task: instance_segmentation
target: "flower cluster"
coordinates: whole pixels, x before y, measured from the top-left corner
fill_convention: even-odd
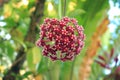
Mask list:
[[[45,22],[40,26],[40,37],[36,44],[38,45],[36,46],[43,47],[43,52],[42,52],[44,56],[50,57],[53,60],[60,60],[64,61],[69,60],[73,60],[75,56],[79,54],[84,45],[84,40],[85,36],[83,32],[84,31],[83,27],[78,25],[76,20],[73,18],[64,17],[64,18],[60,19],[62,20],[52,19],[47,18],[43,21]]]

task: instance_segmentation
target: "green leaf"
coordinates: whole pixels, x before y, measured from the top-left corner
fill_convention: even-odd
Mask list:
[[[23,41],[23,37],[24,39],[23,34],[23,33],[17,29],[15,29],[10,32],[12,33],[10,33],[13,38]]]
[[[34,47],[32,50],[33,56],[33,63],[36,64],[40,62],[41,58],[40,49],[38,47]]]
[[[73,17],[86,13],[85,12],[83,9],[75,9],[75,10],[69,13],[68,16]]]
[[[10,60],[14,59],[14,51],[13,47],[9,44],[6,46],[8,54],[7,52],[7,55],[12,59]]]
[[[27,72],[22,76],[25,78],[26,78],[30,75],[34,73],[29,71]]]
[[[37,70],[38,72],[38,74],[45,73],[48,69],[48,59],[46,57],[42,57],[41,62],[39,62]]]
[[[27,63],[30,70],[34,72],[36,71],[36,64],[33,64],[33,58],[32,49],[30,49],[29,51],[28,49],[27,56]]]
[[[37,68],[37,66],[41,59],[40,49],[38,47],[34,47],[32,48],[27,51],[27,62],[29,67],[31,71],[35,72]]]
[[[102,37],[102,45],[107,46],[109,46],[110,35],[110,31],[108,29],[106,32]]]

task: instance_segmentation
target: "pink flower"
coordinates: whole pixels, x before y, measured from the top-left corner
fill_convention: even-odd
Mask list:
[[[53,60],[60,60],[64,61],[69,60],[73,60],[75,56],[79,54],[82,49],[84,45],[84,41],[85,35],[83,32],[84,31],[83,27],[78,25],[76,19],[72,18],[65,17],[60,20],[54,19],[52,19],[47,18],[43,21],[45,22],[40,26],[40,37],[36,44],[37,46],[42,47],[43,47],[43,52],[42,52],[44,56],[46,56],[52,59]]]

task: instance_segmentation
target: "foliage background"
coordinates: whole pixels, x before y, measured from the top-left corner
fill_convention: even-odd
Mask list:
[[[109,28],[107,27],[109,23],[113,23],[114,20],[112,21],[108,18],[108,14],[107,13],[110,8],[109,0],[66,0],[66,13],[65,15],[70,17],[75,18],[78,20],[79,25],[81,25],[84,27],[84,31],[86,35],[85,46],[80,55],[76,57],[75,61],[69,61],[65,62],[57,61],[54,62],[49,60],[48,58],[44,57],[41,55],[42,49],[37,47],[36,48],[35,42],[39,37],[39,25],[43,22],[44,18],[48,17],[53,18],[60,18],[63,16],[62,11],[65,7],[64,2],[63,0],[0,0],[0,75],[1,79],[8,80],[34,80],[32,79],[39,80],[92,80],[101,80],[106,76],[104,73],[104,69],[99,66],[100,65],[94,62],[94,60],[98,57],[96,56],[100,54],[103,55],[105,50],[109,52],[112,47],[116,48],[115,49],[115,55],[120,53],[119,52],[119,43],[120,39],[119,35],[120,31],[119,24],[115,25],[117,26],[115,33],[110,33]],[[120,3],[120,1],[118,0],[113,0],[113,1],[115,5],[119,3]],[[114,19],[115,19],[119,19],[120,14],[119,16],[115,16]],[[114,34],[118,36],[118,37],[114,38],[116,37],[110,36]],[[113,44],[110,44],[112,40]]]

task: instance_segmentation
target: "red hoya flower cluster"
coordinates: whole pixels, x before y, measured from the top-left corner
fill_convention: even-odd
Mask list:
[[[52,59],[53,60],[59,60],[64,61],[69,60],[73,60],[75,56],[79,54],[84,45],[84,40],[85,36],[83,32],[83,27],[78,25],[76,20],[73,18],[64,17],[64,18],[60,19],[62,20],[52,19],[47,18],[43,21],[45,22],[40,26],[40,37],[36,44],[38,45],[36,46],[43,47],[43,52],[42,52],[44,56],[46,56]]]

